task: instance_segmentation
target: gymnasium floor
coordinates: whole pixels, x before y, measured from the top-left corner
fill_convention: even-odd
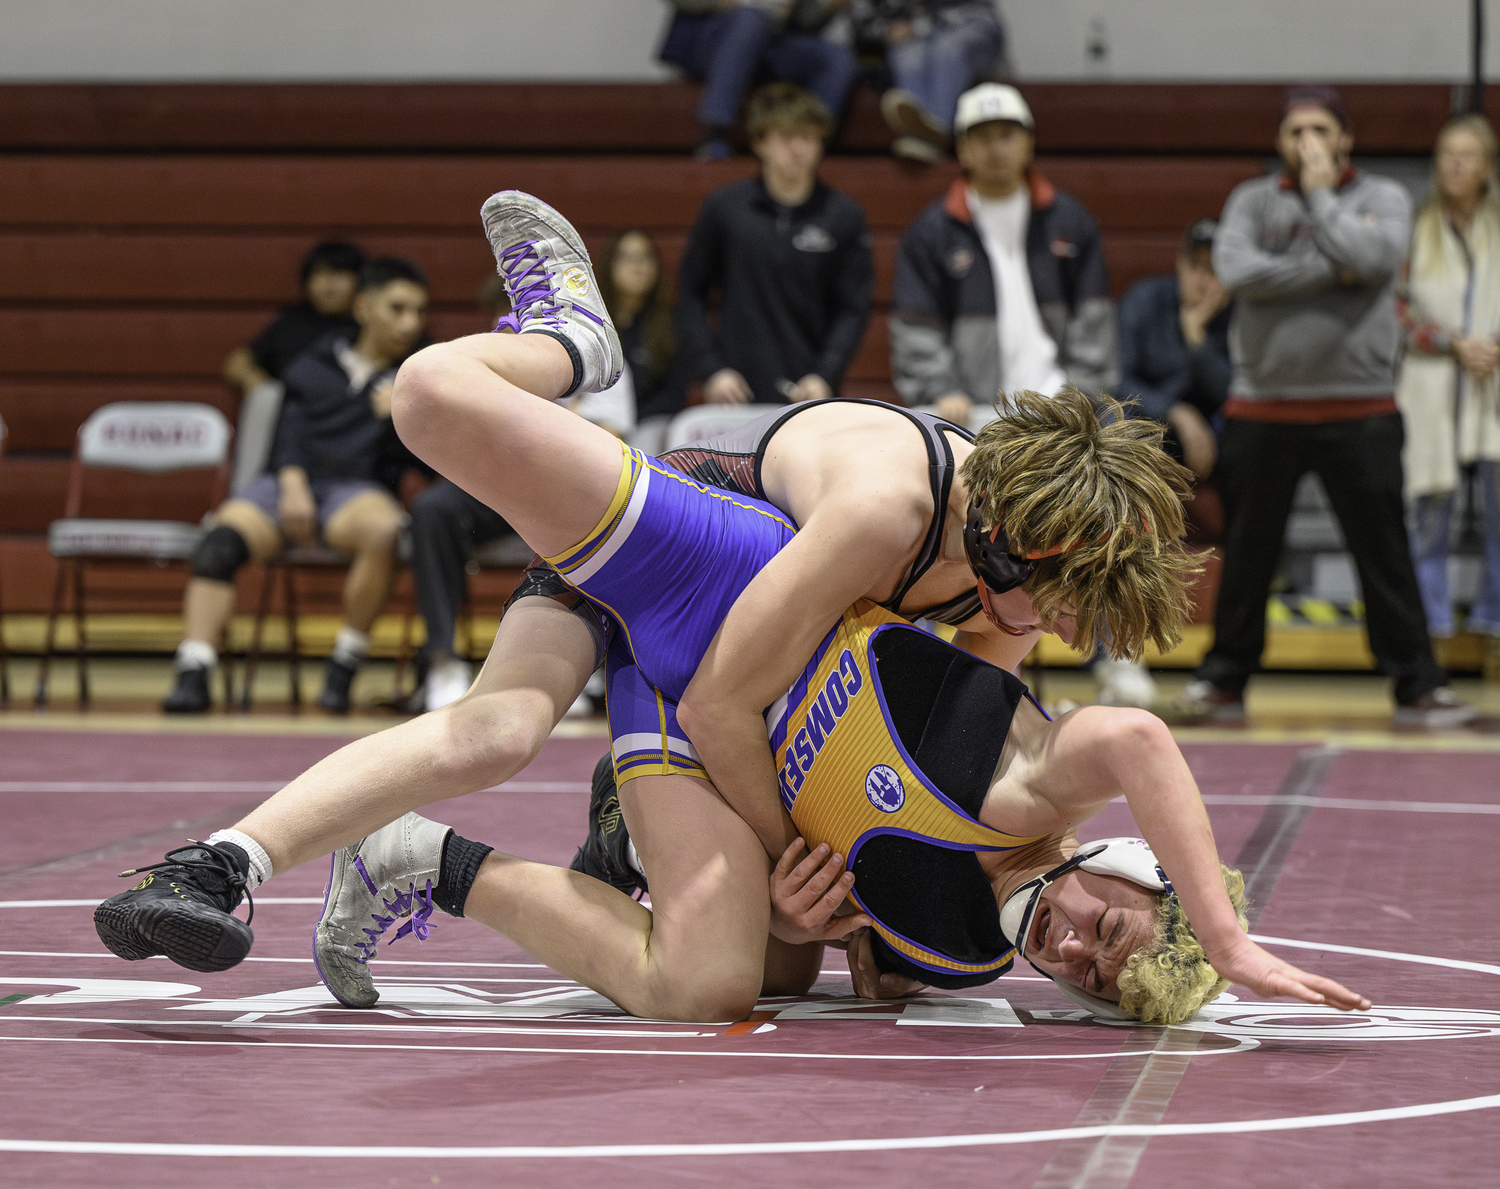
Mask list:
[[[633,1020],[470,922],[441,917],[432,939],[386,947],[374,969],[384,997],[375,1011],[343,1010],[319,986],[307,949],[327,869],[321,862],[279,876],[257,896],[255,954],[238,969],[197,975],[160,960],[128,965],[104,953],[91,927],[91,905],[123,886],[114,874],[227,823],[348,738],[396,721],[375,711],[344,720],[263,712],[170,723],[149,709],[163,682],[150,666],[102,663],[91,712],[72,710],[60,681],[53,710],[0,713],[0,1055],[0,1184],[53,1186],[636,1185],[814,1183],[1121,1187],[1490,1185],[1500,1164],[1500,869],[1500,690],[1471,681],[1458,687],[1488,714],[1476,728],[1444,734],[1392,734],[1383,684],[1370,677],[1258,678],[1248,727],[1177,733],[1206,798],[1222,856],[1246,870],[1256,936],[1275,952],[1365,991],[1377,1006],[1354,1015],[1226,997],[1187,1025],[1165,1029],[1094,1022],[1028,970],[968,992],[875,1006],[854,1000],[835,951],[811,997],[764,1002],[750,1021],[685,1025]],[[515,782],[428,811],[466,833],[541,860],[566,861],[582,834],[589,770],[604,746],[599,722],[568,723]],[[1044,697],[1087,697],[1086,678],[1048,672]],[[1134,831],[1122,805],[1089,823],[1087,838]],[[390,681],[378,668],[365,681],[368,700]]]

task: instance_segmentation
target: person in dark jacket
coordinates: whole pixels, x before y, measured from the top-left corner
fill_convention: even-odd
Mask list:
[[[184,600],[185,637],[176,652],[176,684],[162,705],[167,712],[199,712],[210,708],[209,676],[218,659],[216,646],[235,607],[234,574],[246,561],[267,559],[289,544],[309,544],[319,536],[330,546],[354,556],[344,589],[344,620],[327,667],[320,705],[335,711],[348,710],[351,679],[369,647],[368,631],[387,600],[394,572],[395,544],[405,515],[392,492],[411,457],[396,436],[390,420],[392,382],[399,363],[418,345],[425,323],[427,295],[425,275],[410,261],[387,256],[366,267],[352,311],[361,331],[353,341],[335,332],[304,352],[284,373],[286,393],[267,472],[217,510],[214,525],[197,547]]]
[[[865,332],[873,291],[873,265],[864,211],[853,199],[817,179],[823,139],[833,127],[825,106],[815,97],[790,84],[772,84],[753,97],[747,121],[753,147],[762,164],[761,176],[720,189],[709,196],[695,221],[680,267],[677,321],[679,343],[695,376],[704,378],[704,399],[710,403],[777,403],[835,395]],[[711,295],[720,294],[717,327],[710,319]]]
[[[1081,203],[1057,189],[1032,166],[1034,119],[1022,95],[1013,86],[985,83],[963,94],[955,117],[956,150],[965,174],[919,215],[903,236],[897,259],[890,322],[893,383],[909,406],[935,406],[940,415],[965,425],[976,405],[987,410],[1001,392],[1027,389],[1051,395],[1067,384],[1094,395],[1112,390],[1118,378],[1114,317],[1099,228]]]
[[[1228,334],[1231,312],[1229,297],[1213,271],[1212,249],[1218,221],[1207,217],[1194,222],[1184,233],[1175,272],[1144,278],[1127,289],[1119,304],[1119,331],[1121,378],[1116,394],[1123,401],[1135,401],[1135,415],[1163,422],[1166,427],[1164,446],[1173,457],[1204,479],[1212,472],[1218,451],[1212,423],[1227,399],[1231,376]]]

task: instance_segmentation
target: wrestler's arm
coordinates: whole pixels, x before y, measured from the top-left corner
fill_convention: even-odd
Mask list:
[[[763,710],[786,692],[846,609],[876,586],[919,537],[924,526],[923,491],[848,491],[822,501],[790,542],[756,576],[737,599],[706,652],[678,707],[678,716],[716,787],[729,803],[755,830],[771,859],[780,859],[798,834],[780,800],[775,764],[769,747]]]
[[[1097,808],[1102,795],[1123,795],[1140,830],[1172,883],[1211,965],[1222,976],[1265,997],[1283,995],[1345,1009],[1368,1008],[1369,1001],[1332,980],[1302,971],[1270,954],[1243,934],[1223,885],[1220,864],[1209,820],[1192,774],[1166,725],[1147,712],[1087,706],[1060,720],[1047,758],[1055,773],[1045,781],[1049,787],[1089,790],[1082,796]]]

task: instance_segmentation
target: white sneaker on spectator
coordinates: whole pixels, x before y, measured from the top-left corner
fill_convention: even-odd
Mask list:
[[[1452,728],[1473,722],[1479,716],[1476,708],[1464,702],[1447,685],[1433,690],[1409,703],[1398,705],[1394,713],[1393,720],[1396,725],[1435,729]]]
[[[1148,669],[1143,663],[1105,657],[1094,664],[1093,673],[1099,685],[1098,703],[1106,706],[1150,708],[1157,698],[1157,686]]]
[[[425,711],[432,712],[450,704],[464,695],[473,683],[469,664],[457,658],[450,658],[432,665],[427,675],[425,686]]]
[[[580,236],[564,216],[537,198],[520,191],[500,191],[483,203],[481,216],[521,333],[546,333],[563,344],[574,364],[574,384],[563,396],[601,391],[617,382],[623,368],[623,352],[594,275],[591,260]]]

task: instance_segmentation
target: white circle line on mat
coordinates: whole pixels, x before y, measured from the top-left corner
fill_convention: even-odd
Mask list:
[[[1500,1107],[1500,1094],[1355,1112],[1202,1123],[1139,1125],[1104,1125],[1006,1133],[750,1143],[460,1147],[124,1143],[92,1141],[21,1140],[0,1138],[0,1151],[70,1154],[217,1157],[372,1159],[529,1159],[772,1155],[911,1150],[1020,1145],[1070,1140],[1127,1137],[1157,1138],[1303,1130],[1424,1118]]]

